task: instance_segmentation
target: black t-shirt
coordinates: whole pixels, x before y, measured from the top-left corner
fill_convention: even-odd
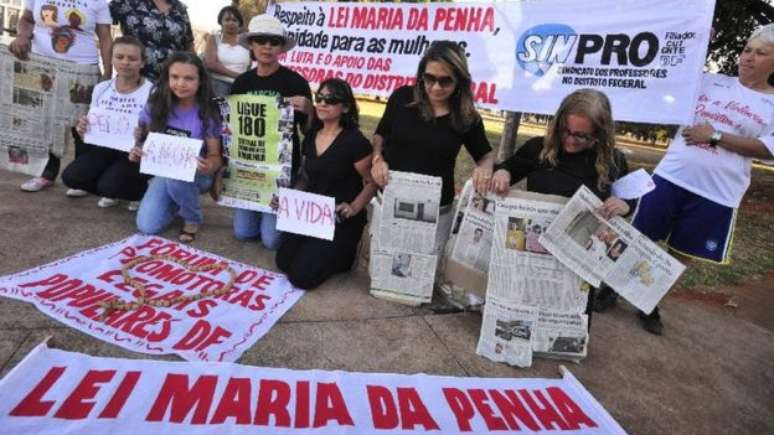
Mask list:
[[[300,95],[311,99],[311,90],[308,82],[299,74],[281,65],[278,70],[269,76],[258,76],[256,69],[252,69],[238,76],[232,84],[230,94],[245,94],[288,97]],[[295,111],[294,116],[292,162],[293,173],[295,173],[300,163],[300,141],[298,132],[299,126],[306,125],[307,115],[301,112]]]
[[[540,161],[540,154],[543,148],[544,137],[534,137],[526,142],[516,153],[507,160],[497,165],[498,169],[507,169],[511,174],[511,182],[515,183],[527,176],[527,191],[571,197],[581,185],[585,185],[603,201],[611,195],[610,184],[600,191],[597,185],[597,176],[595,165],[597,154],[593,148],[576,153],[566,153],[560,149],[557,166],[552,166],[547,162]],[[611,183],[630,172],[623,153],[616,149],[613,154],[615,165],[611,165],[608,176]]]
[[[310,181],[305,191],[317,194],[335,197],[336,204],[343,202],[352,202],[363,189],[363,179],[353,165],[372,153],[371,144],[357,128],[349,128],[341,131],[326,150],[319,156],[315,146],[316,130],[306,135],[303,144],[303,154],[305,158],[305,169]]]
[[[479,118],[465,133],[455,132],[451,126],[449,115],[438,117],[429,123],[423,120],[417,108],[408,106],[413,100],[412,87],[406,86],[395,90],[389,99],[383,116],[375,132],[384,138],[384,157],[391,170],[395,170],[442,177],[443,182],[441,204],[445,205],[453,202],[454,192],[454,170],[457,156],[463,144],[476,162],[491,150],[484,128],[483,121]]]

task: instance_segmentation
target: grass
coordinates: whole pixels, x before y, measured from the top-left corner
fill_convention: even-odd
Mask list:
[[[774,172],[754,169],[752,184],[746,195],[738,214],[735,234],[732,247],[731,266],[724,266],[698,261],[693,262],[678,283],[678,290],[696,290],[711,286],[732,286],[755,280],[761,280],[774,271],[774,214]],[[384,104],[378,102],[359,100],[361,129],[367,137],[371,137],[384,110]],[[460,187],[470,175],[474,166],[473,159],[465,152],[461,152],[457,158],[455,174],[455,184]],[[485,126],[490,143],[495,149],[499,144],[503,126],[502,122],[485,120]],[[654,168],[630,160],[632,171],[642,167],[650,170]],[[519,134],[517,143],[522,143],[528,139],[527,135]]]

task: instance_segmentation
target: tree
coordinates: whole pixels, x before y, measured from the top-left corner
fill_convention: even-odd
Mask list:
[[[774,7],[765,0],[717,0],[712,26],[715,30],[715,36],[711,42],[708,56],[709,60],[720,67],[721,72],[736,75],[736,63],[739,54],[742,50],[748,37],[755,28],[761,25],[770,23],[774,21]]]

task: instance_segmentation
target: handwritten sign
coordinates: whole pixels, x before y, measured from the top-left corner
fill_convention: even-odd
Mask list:
[[[612,192],[614,196],[623,199],[635,199],[643,196],[654,189],[655,189],[655,184],[650,175],[644,170],[644,169],[640,169],[621,178],[612,184]]]
[[[92,105],[87,116],[88,122],[88,129],[83,139],[87,143],[117,150],[127,152],[133,147],[135,142],[134,135],[134,130],[138,123],[139,113],[127,113],[117,112],[108,108],[101,107]]]
[[[202,140],[163,134],[154,132],[148,135],[143,148],[144,154],[141,161],[140,172],[184,181],[193,182],[197,167],[197,161],[202,145]]]
[[[277,216],[277,230],[328,240],[333,240],[335,228],[335,198],[321,195],[314,194],[292,189],[279,188],[279,206],[276,212]]]

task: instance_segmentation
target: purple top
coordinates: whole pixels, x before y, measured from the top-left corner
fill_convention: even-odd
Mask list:
[[[176,105],[167,120],[167,126],[162,133],[167,134],[192,138],[194,139],[219,138],[221,131],[221,124],[211,120],[206,131],[203,128],[203,123],[198,114],[199,106],[195,105],[190,108],[184,110]],[[139,118],[139,122],[147,125],[151,122],[150,111],[150,105],[147,103]]]

